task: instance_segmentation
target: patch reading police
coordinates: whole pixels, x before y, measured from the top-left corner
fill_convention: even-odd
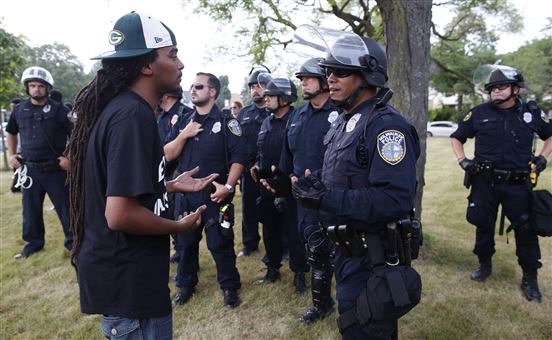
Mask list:
[[[404,134],[398,131],[394,130],[386,130],[378,135],[377,140],[377,147],[380,157],[386,162],[391,165],[395,165],[402,161],[402,160],[406,154],[406,147],[405,138]]]
[[[240,136],[242,135],[242,131],[241,126],[237,120],[235,119],[231,119],[227,124],[228,127],[231,133],[239,137]]]
[[[464,122],[468,121],[471,117],[472,116],[472,112],[470,111],[463,119]]]
[[[526,123],[530,123],[532,120],[532,114],[529,112],[525,112],[523,115],[523,119]]]

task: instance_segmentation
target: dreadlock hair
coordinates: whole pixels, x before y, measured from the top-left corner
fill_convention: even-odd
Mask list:
[[[70,161],[70,169],[68,176],[70,203],[70,223],[74,240],[71,255],[71,263],[77,270],[76,257],[81,247],[85,225],[85,168],[86,152],[91,132],[96,122],[109,102],[121,92],[133,84],[138,78],[143,67],[155,61],[158,56],[157,51],[155,50],[144,55],[128,58],[106,59],[102,60],[102,68],[98,70],[94,79],[79,92],[75,101],[73,110],[78,117],[65,153]]]

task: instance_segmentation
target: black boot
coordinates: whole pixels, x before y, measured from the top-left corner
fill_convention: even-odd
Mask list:
[[[326,316],[334,311],[334,302],[331,296],[331,284],[332,272],[328,265],[325,270],[312,269],[312,298],[314,306],[307,310],[299,319],[303,324],[310,324],[322,319]]]
[[[294,283],[295,289],[298,294],[303,294],[307,292],[307,287],[304,273],[300,272],[302,273],[296,273],[294,277]]]
[[[524,294],[525,298],[529,301],[534,301],[540,304],[542,296],[538,286],[537,274],[537,270],[535,269],[528,270],[524,269],[523,271],[523,275],[521,284],[521,288]]]
[[[476,270],[471,273],[470,278],[475,281],[479,282],[483,282],[484,281],[491,275],[492,271],[492,262],[491,258],[489,258],[479,257],[479,265],[476,269]]]

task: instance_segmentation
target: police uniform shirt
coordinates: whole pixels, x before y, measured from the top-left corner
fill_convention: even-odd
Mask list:
[[[180,120],[172,127],[166,142],[174,140],[180,131],[191,121],[204,120],[201,122],[203,131],[199,132],[195,137],[189,138],[186,142],[178,159],[178,169],[182,172],[190,170],[199,165],[199,171],[195,177],[205,177],[212,173],[220,174],[216,181],[223,184],[226,183],[227,173],[226,156],[228,159],[228,164],[229,168],[233,163],[245,164],[246,157],[244,144],[242,139],[243,133],[240,124],[236,119],[229,117],[223,119],[222,113],[215,104],[207,115],[200,115],[195,111]],[[201,193],[188,195],[201,195]]]
[[[85,218],[84,237],[80,251],[77,256],[78,278],[80,290],[81,307],[82,313],[112,315],[129,318],[147,318],[164,316],[172,312],[168,286],[169,270],[169,236],[137,235],[110,230],[105,217],[106,197],[113,196],[134,197],[142,206],[165,218],[168,205],[164,182],[164,170],[165,162],[154,113],[145,100],[131,91],[125,91],[116,96],[106,107],[93,128],[88,145],[85,164]]]
[[[294,110],[290,107],[289,111],[279,118],[272,114],[263,121],[258,137],[257,144],[258,150],[258,155],[256,163],[260,168],[270,169],[271,165],[278,164],[282,150],[287,127],[289,123],[290,118],[293,114]]]
[[[58,102],[49,99],[45,105],[33,105],[30,100],[24,101],[17,105],[11,115],[5,130],[11,134],[20,134],[21,152],[24,159],[35,162],[51,160],[61,156],[66,146],[67,139],[71,132],[72,124],[67,117],[69,111],[68,108]]]
[[[544,113],[530,112],[525,103],[510,109],[503,110],[498,108],[490,103],[486,103],[474,107],[459,124],[458,129],[450,136],[464,143],[469,138],[475,137],[475,161],[493,161],[495,168],[506,170],[529,170],[529,163],[531,159],[531,153],[534,133],[544,140],[552,135],[552,125]]]
[[[411,125],[395,110],[389,106],[380,107],[372,111],[373,99],[360,104],[352,113],[342,113],[332,125],[323,142],[327,145],[322,173],[322,179],[328,190],[322,199],[320,209],[332,223],[351,224],[358,230],[373,232],[381,231],[388,222],[401,218],[412,209],[416,186],[416,162],[420,153],[419,141],[415,128]]]
[[[183,116],[192,112],[192,110],[180,102],[176,102],[168,111],[162,111],[157,120],[158,128],[160,137],[162,142],[165,143],[172,126]]]
[[[338,110],[332,105],[330,100],[327,100],[325,104],[319,109],[314,109],[309,102],[304,103],[296,109],[294,114],[290,121],[287,134],[284,148],[282,152],[279,168],[285,173],[303,177],[305,169],[309,169],[313,172],[321,169],[326,148],[323,142],[324,137],[329,129],[332,122],[336,120],[339,115]]]
[[[257,137],[263,120],[268,116],[268,112],[264,108],[257,108],[253,103],[243,108],[238,115],[237,119],[239,121],[243,131],[243,137],[247,155],[247,165],[252,165],[255,161],[257,154]]]

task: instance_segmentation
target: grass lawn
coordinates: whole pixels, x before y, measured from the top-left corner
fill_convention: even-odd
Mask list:
[[[517,264],[514,236],[496,236],[497,253],[494,257],[493,275],[484,283],[475,283],[469,279],[469,273],[478,263],[472,252],[475,228],[464,220],[468,192],[462,185],[463,172],[456,163],[448,138],[429,138],[428,144],[423,207],[423,219],[425,242],[420,259],[414,262],[415,268],[421,273],[424,287],[421,303],[399,322],[401,339],[552,339],[552,238],[540,238],[543,268],[539,272],[539,282],[543,298],[542,304],[526,302],[520,290],[521,270]],[[10,193],[11,171],[1,171],[0,179],[0,339],[101,339],[98,316],[80,314],[77,284],[75,274],[63,245],[63,234],[55,212],[47,210],[51,205],[47,198],[44,207],[47,237],[45,249],[25,260],[15,261],[12,257],[25,245],[21,239],[21,195]],[[218,286],[213,260],[203,240],[201,244],[200,279],[196,294],[186,305],[175,307],[173,318],[175,339],[294,339],[339,339],[335,313],[313,326],[303,326],[296,319],[310,304],[310,296],[296,296],[292,283],[293,275],[284,262],[281,280],[273,284],[258,285],[254,281],[263,275],[262,251],[247,258],[237,258],[242,284],[241,294],[242,305],[234,310],[226,309],[222,303],[222,294]],[[539,186],[552,190],[552,164],[540,178]],[[236,252],[241,248],[241,230],[236,226]],[[241,219],[240,199],[235,199],[238,227]],[[171,264],[171,277],[177,267]],[[175,292],[174,282],[170,291]]]

